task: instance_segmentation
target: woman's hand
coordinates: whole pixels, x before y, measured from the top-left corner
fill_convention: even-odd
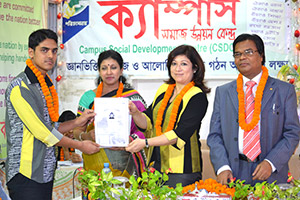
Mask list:
[[[91,137],[92,141],[95,141],[95,129],[94,128],[87,133],[89,136],[90,139]]]
[[[129,101],[129,112],[131,116],[132,114],[132,118],[134,122],[138,127],[142,129],[146,129],[147,127],[147,122],[146,118],[143,114],[143,113],[139,111],[135,104],[131,101]]]
[[[176,143],[177,142],[177,138],[170,140],[163,134],[163,135],[158,136],[146,139],[148,140],[148,146],[157,146],[172,145]],[[133,140],[125,149],[130,152],[133,153],[137,152],[143,149],[146,145],[145,139],[138,139],[140,138]]]
[[[63,134],[63,135],[72,139],[74,139],[73,130],[71,130],[67,132]]]
[[[96,141],[95,140],[95,129],[94,128],[92,129],[88,132],[85,132],[81,133],[80,139],[83,141],[84,140]]]
[[[82,162],[82,159],[80,155],[76,153],[72,153],[70,159],[71,157],[72,162],[74,163],[78,163]]]
[[[80,126],[84,126],[94,121],[94,116],[95,118],[96,113],[94,113],[94,111],[90,109],[85,109],[81,116],[76,118],[76,120],[75,118],[77,126],[76,127]]]
[[[87,154],[93,154],[99,152],[100,148],[100,145],[92,141],[88,140],[83,140],[85,141],[81,141],[81,145],[78,149],[84,153]]]
[[[129,144],[125,149],[127,150],[125,151],[128,151],[132,153],[138,152],[144,148],[146,146],[145,139],[138,139],[140,138],[136,139]]]
[[[131,101],[129,101],[129,109],[130,115],[134,115],[139,113],[139,111],[135,104]]]

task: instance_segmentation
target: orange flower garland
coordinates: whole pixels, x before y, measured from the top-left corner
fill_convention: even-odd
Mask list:
[[[225,185],[223,185],[217,182],[216,180],[209,178],[204,181],[202,180],[197,181],[193,184],[185,186],[182,191],[183,194],[194,191],[196,189],[201,190],[199,189],[204,189],[209,192],[213,192],[217,194],[227,194],[231,196],[232,197],[234,197],[235,189],[233,188],[229,188]],[[197,185],[197,189],[196,187]]]
[[[41,87],[43,94],[44,94],[48,110],[50,117],[53,122],[57,122],[59,117],[59,105],[58,96],[56,91],[54,85],[48,87],[45,81],[45,79],[44,77],[41,73],[33,64],[31,59],[27,59],[26,62],[27,66],[30,68],[37,78]],[[52,83],[52,81],[50,77],[49,77],[47,73],[46,75]],[[50,88],[50,92],[49,90]]]
[[[261,105],[262,98],[264,89],[268,78],[268,69],[264,66],[262,66],[262,74],[261,79],[258,85],[255,96],[255,103],[253,117],[250,123],[248,124],[246,123],[245,118],[245,103],[243,85],[243,79],[241,74],[240,73],[237,79],[237,88],[239,104],[239,124],[241,128],[245,131],[249,131],[253,129],[256,126],[260,119]]]
[[[162,126],[162,121],[163,115],[169,100],[170,99],[176,84],[170,84],[167,89],[165,93],[164,97],[158,111],[157,116],[155,127],[156,129],[156,135],[159,136],[163,134],[161,124]],[[170,120],[167,127],[166,132],[172,130],[176,121],[176,119],[178,112],[179,106],[183,97],[187,91],[195,85],[195,84],[193,81],[189,83],[183,88],[174,101],[174,105],[170,116]]]
[[[96,97],[101,97],[102,95],[103,86],[103,82],[102,82],[98,85],[96,93]],[[119,85],[117,92],[115,97],[121,97],[122,95],[123,90],[124,86],[122,82],[120,82]],[[93,110],[94,108],[94,104],[92,108]]]

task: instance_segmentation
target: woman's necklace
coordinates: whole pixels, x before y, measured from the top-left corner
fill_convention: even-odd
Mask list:
[[[59,105],[58,96],[56,91],[54,85],[50,86],[49,88],[47,84],[46,84],[44,76],[41,73],[33,64],[31,59],[27,59],[26,62],[27,66],[30,68],[37,78],[38,81],[40,85],[45,98],[48,110],[50,117],[53,122],[57,122],[59,117]],[[52,81],[46,72],[46,75],[52,83]],[[50,92],[49,90],[50,88]]]
[[[167,89],[165,93],[164,97],[158,111],[157,116],[155,127],[156,129],[156,135],[159,136],[163,134],[161,124],[162,126],[162,121],[164,112],[171,97],[176,84],[170,84]],[[193,81],[189,83],[181,90],[181,91],[176,98],[175,98],[173,107],[171,113],[169,122],[167,128],[165,132],[167,132],[173,129],[177,117],[179,106],[181,102],[183,97],[189,89],[193,87],[195,84]]]
[[[261,103],[263,95],[263,91],[265,87],[268,77],[268,69],[264,66],[262,66],[262,75],[256,91],[255,97],[254,101],[255,101],[253,117],[250,123],[248,124],[246,123],[245,118],[246,118],[245,113],[245,103],[243,85],[243,79],[241,74],[240,73],[237,79],[237,87],[239,106],[239,124],[241,128],[245,131],[249,131],[253,129],[256,126],[260,119],[261,107]]]
[[[103,86],[103,82],[102,82],[98,85],[96,93],[96,97],[100,97],[102,96]],[[115,97],[121,97],[122,95],[123,90],[124,86],[122,82],[120,82],[119,85],[117,92]],[[94,104],[92,108],[93,110],[94,108]]]

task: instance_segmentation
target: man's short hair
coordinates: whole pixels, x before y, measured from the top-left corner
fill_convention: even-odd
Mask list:
[[[234,50],[233,54],[235,52],[235,48],[236,44],[243,41],[250,40],[254,42],[258,51],[259,54],[263,57],[262,64],[263,66],[265,63],[265,56],[264,45],[263,40],[260,38],[261,37],[255,34],[242,34],[240,35],[234,40],[233,45],[233,52]]]
[[[30,34],[28,42],[28,47],[33,49],[34,51],[36,47],[37,46],[43,41],[46,39],[52,39],[57,43],[58,38],[56,33],[49,29],[39,29]]]

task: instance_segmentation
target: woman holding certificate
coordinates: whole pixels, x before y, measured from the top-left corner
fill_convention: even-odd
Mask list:
[[[202,178],[202,160],[200,146],[201,146],[199,132],[201,122],[206,112],[208,104],[206,93],[211,92],[204,84],[205,66],[200,56],[194,47],[187,45],[181,45],[176,48],[169,54],[167,64],[169,79],[158,89],[153,102],[147,110],[142,112],[130,101],[129,106],[130,112],[137,127],[144,132],[146,139],[139,139],[135,140],[129,144],[126,150],[130,152],[137,152],[144,148],[148,148],[147,154],[148,164],[154,162],[153,167],[161,172],[170,171],[169,176],[169,181],[165,184],[175,188],[176,183],[182,183],[183,186],[193,183]]]
[[[130,88],[129,84],[126,83],[126,78],[122,75],[123,71],[123,60],[121,56],[117,51],[109,50],[101,53],[99,56],[97,66],[98,64],[99,77],[97,80],[98,87],[94,90],[90,90],[84,93],[80,100],[78,108],[78,117],[86,109],[90,109],[94,108],[94,97],[120,97],[129,98],[137,107],[141,111],[145,110],[145,104],[143,99],[136,90]],[[137,170],[138,176],[142,167],[139,166],[144,164],[143,158],[143,154],[140,152],[136,154],[131,154],[123,148],[101,148],[98,153],[91,155],[83,154],[84,169],[88,170],[91,169],[97,171],[102,170],[104,163],[110,163],[110,168],[114,176],[123,176],[128,177],[132,174],[134,170]],[[78,127],[73,133],[75,138],[79,140],[95,140],[95,130],[93,125],[89,125],[88,127]],[[138,131],[132,119],[130,136],[137,135],[141,138],[144,138],[143,133]]]

